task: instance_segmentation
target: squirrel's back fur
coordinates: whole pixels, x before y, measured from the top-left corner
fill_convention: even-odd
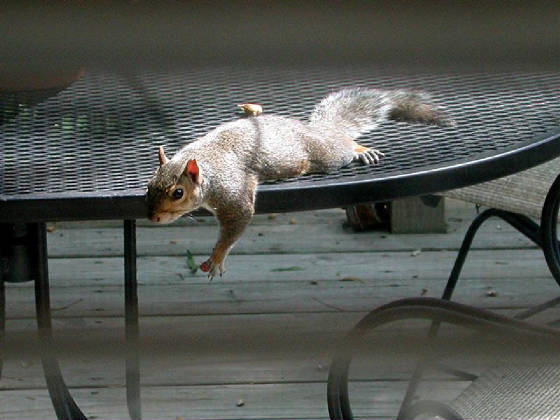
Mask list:
[[[349,140],[343,133],[317,126],[312,126],[297,119],[271,115],[260,116],[241,119],[219,126],[197,141],[185,146],[172,160],[186,163],[187,159],[196,159],[204,172],[222,172],[229,173],[234,168],[246,170],[258,177],[260,181],[291,177],[308,172],[327,172],[338,168],[352,160],[353,155]]]

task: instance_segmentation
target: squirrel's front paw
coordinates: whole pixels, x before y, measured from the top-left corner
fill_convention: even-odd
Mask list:
[[[201,264],[200,268],[203,272],[207,272],[209,277],[212,278],[216,276],[218,273],[221,277],[222,276],[224,272],[224,266],[223,261],[219,264],[213,263],[212,259],[208,259],[208,260]]]
[[[385,154],[376,149],[371,148],[359,153],[354,153],[354,160],[359,161],[366,165],[371,165],[376,164],[385,156]]]

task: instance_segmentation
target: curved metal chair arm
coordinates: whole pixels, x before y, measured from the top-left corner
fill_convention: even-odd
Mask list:
[[[541,232],[542,248],[549,268],[556,281],[560,286],[560,253],[557,236],[557,229],[558,213],[560,205],[560,174],[555,180],[548,193],[542,210],[541,219]]]

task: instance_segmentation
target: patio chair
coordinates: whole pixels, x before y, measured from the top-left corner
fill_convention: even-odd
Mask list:
[[[490,207],[475,218],[467,231],[443,295],[442,299],[450,299],[473,240],[480,226],[491,217],[501,218],[540,247],[543,251],[547,263],[552,275],[560,286],[560,255],[556,232],[560,199],[560,157],[541,165],[510,176],[464,188],[442,192],[443,196],[471,202],[481,206]],[[540,219],[540,223],[534,221]]]
[[[402,319],[428,319],[432,321],[425,341],[429,347],[436,338],[442,323],[461,324],[477,331],[485,329],[493,334],[541,334],[556,342],[560,337],[560,331],[521,321],[560,303],[560,298],[556,298],[509,318],[449,301],[457,284],[463,266],[476,233],[483,223],[491,217],[501,218],[527,237],[542,249],[551,274],[560,286],[560,256],[557,235],[557,224],[560,201],[560,158],[514,175],[460,189],[443,192],[443,196],[462,200],[489,207],[474,219],[467,231],[441,299],[419,298],[396,301],[372,311],[347,335],[342,348],[335,355],[329,374],[328,394],[329,412],[333,419],[352,419],[353,415],[350,403],[348,383],[350,366],[356,344],[367,333],[383,325]],[[438,365],[440,361],[433,355],[420,358],[409,382],[397,418],[494,419],[507,418],[560,419],[560,389],[557,385],[560,372],[560,359],[544,360],[535,352],[536,357],[528,362],[519,364],[509,361],[499,363],[494,359],[495,364],[477,375],[446,366],[441,370],[471,383],[451,401],[437,401],[429,399],[418,399],[417,390],[428,366]]]
[[[524,318],[542,311],[559,302],[557,298],[534,311],[512,318],[446,300],[422,297],[399,300],[375,309],[360,321],[347,336],[334,358],[329,372],[328,389],[329,412],[332,419],[352,419],[356,411],[367,418],[386,414],[372,402],[375,396],[364,385],[364,366],[359,361],[360,349],[367,349],[366,358],[387,370],[387,361],[380,350],[384,345],[394,352],[406,347],[403,353],[410,357],[413,352],[417,361],[397,415],[398,419],[421,419],[432,418],[455,419],[560,419],[560,388],[557,383],[560,372],[560,360],[558,353],[560,342],[560,331],[515,318]],[[428,340],[421,329],[414,345],[402,346],[384,343],[383,328],[391,324],[411,321],[431,321]],[[456,339],[457,335],[447,335],[448,341],[435,336],[438,328],[460,328],[469,332],[471,338]],[[482,364],[477,368],[467,362],[470,370],[461,369],[466,359]],[[377,402],[397,399],[392,393],[388,396],[379,396]],[[358,365],[356,369],[350,369],[352,362]],[[378,388],[377,392],[382,393],[384,388]],[[372,349],[377,350],[372,358]],[[358,377],[350,379],[357,373]]]

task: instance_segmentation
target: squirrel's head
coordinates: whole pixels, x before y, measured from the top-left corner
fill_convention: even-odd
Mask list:
[[[202,184],[203,180],[201,172],[196,160],[192,159],[184,161],[169,160],[165,155],[163,147],[159,147],[159,159],[160,165],[155,174],[149,182],[146,196],[148,209],[148,217],[151,221],[159,223],[170,223],[185,214],[199,208],[202,204]]]

